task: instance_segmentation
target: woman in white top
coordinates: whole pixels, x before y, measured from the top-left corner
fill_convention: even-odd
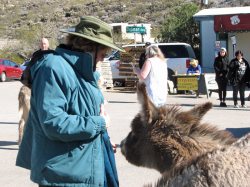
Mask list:
[[[167,89],[167,63],[162,52],[161,51],[157,46],[153,45],[146,47],[146,60],[141,70],[138,68],[133,68],[135,75],[136,73],[139,79],[144,81],[146,85],[146,87],[147,93],[152,102],[158,107],[163,105],[166,104],[168,87]]]

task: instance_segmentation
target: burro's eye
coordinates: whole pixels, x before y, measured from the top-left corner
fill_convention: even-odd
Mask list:
[[[131,132],[130,132],[127,139],[127,144],[135,144],[138,140],[138,138],[135,133]]]

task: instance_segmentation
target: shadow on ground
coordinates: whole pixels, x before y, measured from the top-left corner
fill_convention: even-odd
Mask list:
[[[18,124],[18,122],[0,122],[0,124]]]
[[[9,141],[0,141],[0,150],[18,150],[18,148],[14,148],[11,146],[15,146],[18,145],[17,142]]]
[[[243,136],[248,133],[250,133],[250,128],[227,128],[225,129],[229,131],[237,138],[239,138]]]
[[[136,102],[123,101],[113,101],[109,100],[108,103],[116,103],[120,104],[125,103],[138,103]]]

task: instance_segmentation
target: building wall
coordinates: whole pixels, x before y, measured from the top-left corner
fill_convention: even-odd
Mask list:
[[[235,36],[236,38],[236,47],[235,51],[237,50],[241,50],[243,52],[244,56],[249,63],[250,61],[250,32],[241,32],[236,33],[229,33],[228,36],[228,49],[229,59],[232,60],[230,59],[234,58],[233,48],[231,40],[231,36]]]
[[[214,21],[210,19],[206,20],[204,20],[200,22],[200,27],[201,45],[201,60],[202,68],[203,72],[213,72],[213,66],[215,55],[215,48],[216,34],[214,31]]]

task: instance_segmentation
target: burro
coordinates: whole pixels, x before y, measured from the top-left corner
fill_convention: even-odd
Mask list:
[[[209,102],[199,105],[188,111],[182,111],[180,107],[176,106],[163,106],[157,109],[147,96],[144,84],[139,84],[137,90],[138,98],[142,108],[140,112],[134,118],[131,123],[131,131],[125,139],[121,143],[121,149],[122,153],[130,163],[140,166],[157,169],[163,176],[154,183],[145,186],[168,187],[182,187],[186,186],[193,187],[203,187],[216,186],[214,187],[229,186],[245,187],[250,185],[250,179],[249,175],[250,171],[250,133],[239,139],[235,139],[232,134],[227,131],[221,130],[210,124],[201,122],[202,118],[213,105]]]

